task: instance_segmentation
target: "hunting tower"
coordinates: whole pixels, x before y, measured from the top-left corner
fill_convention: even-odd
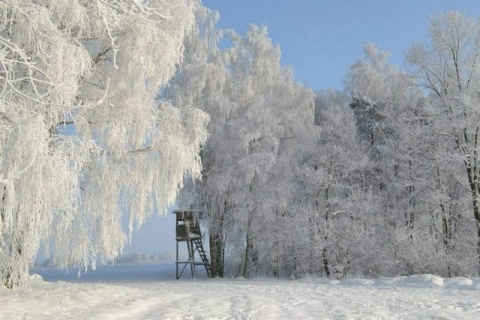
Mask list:
[[[202,235],[198,219],[202,212],[197,210],[174,210],[173,212],[176,216],[176,279],[179,279],[189,264],[190,267],[192,278],[196,278],[196,265],[204,265],[208,277],[212,277],[211,267],[202,243]],[[188,260],[184,261],[179,261],[179,247],[181,243],[185,243],[187,245],[188,255]],[[195,252],[200,257],[200,261],[195,261]]]

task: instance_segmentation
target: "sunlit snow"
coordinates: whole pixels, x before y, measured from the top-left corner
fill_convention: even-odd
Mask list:
[[[438,319],[476,319],[480,313],[480,278],[458,278],[446,279],[431,275],[426,275],[370,280],[353,278],[340,281],[317,278],[309,278],[298,280],[257,279],[252,280],[236,279],[230,280],[200,278],[175,280],[175,268],[173,264],[142,266],[118,266],[102,267],[78,279],[75,271],[70,274],[52,269],[36,269],[32,271],[44,277],[37,276],[30,289],[15,291],[0,289],[0,319],[288,319],[370,319],[374,318],[403,319],[433,318]]]

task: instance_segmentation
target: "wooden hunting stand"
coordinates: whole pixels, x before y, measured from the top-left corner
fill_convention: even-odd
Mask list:
[[[190,267],[192,278],[196,278],[196,265],[204,265],[208,277],[212,277],[211,267],[202,243],[202,236],[199,223],[198,218],[202,211],[192,210],[174,210],[173,212],[176,216],[176,279],[179,279],[189,264]],[[189,257],[187,261],[179,261],[179,244],[182,242],[186,243]],[[195,262],[195,252],[197,252],[200,258],[201,262]],[[178,271],[181,267],[181,272]]]

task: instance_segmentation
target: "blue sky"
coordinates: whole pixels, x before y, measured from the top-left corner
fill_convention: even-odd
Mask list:
[[[248,29],[249,24],[267,25],[270,37],[282,50],[284,64],[293,68],[297,80],[314,89],[324,89],[330,87],[343,89],[343,80],[350,65],[363,56],[363,45],[367,42],[377,43],[382,49],[392,52],[391,62],[401,67],[404,54],[414,42],[428,42],[428,15],[454,10],[459,11],[473,17],[478,17],[480,12],[480,0],[203,0],[204,6],[220,11],[219,28],[232,28],[243,35]]]
[[[428,16],[451,10],[459,11],[473,17],[478,17],[480,12],[480,0],[203,0],[204,5],[209,8],[218,10],[221,16],[218,26],[222,28],[232,28],[243,35],[251,24],[267,25],[273,42],[280,45],[283,55],[283,63],[293,68],[297,80],[314,89],[334,88],[343,90],[342,82],[350,65],[363,56],[363,45],[367,42],[374,42],[384,50],[390,51],[392,55],[391,62],[401,67],[403,62],[403,55],[414,42],[428,42]],[[175,221],[173,214],[169,213],[166,218],[154,218],[139,230],[133,233],[132,244],[126,247],[125,253],[140,252],[150,253],[155,252],[173,251],[175,247],[174,231]]]

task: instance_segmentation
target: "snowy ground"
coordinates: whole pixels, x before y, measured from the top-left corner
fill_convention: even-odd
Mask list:
[[[0,319],[478,319],[480,315],[480,278],[470,279],[463,278],[445,279],[430,275],[372,280],[352,279],[333,281],[322,279],[285,280],[263,279],[247,280],[175,279],[174,265],[157,265],[153,266],[126,266],[104,267],[77,280],[76,274],[69,275],[50,269],[36,269],[35,272],[42,275],[43,281],[39,277],[28,291],[14,292],[0,289]]]

